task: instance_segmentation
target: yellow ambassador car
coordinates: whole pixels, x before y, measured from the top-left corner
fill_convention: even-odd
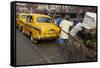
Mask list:
[[[43,40],[48,39],[46,40],[51,39],[57,39],[60,35],[60,28],[56,25],[54,24],[53,20],[50,16],[42,14],[29,14],[31,15],[27,15],[26,22],[23,26],[22,31],[23,33],[28,35],[29,36],[30,36],[31,41],[35,43],[39,40]]]

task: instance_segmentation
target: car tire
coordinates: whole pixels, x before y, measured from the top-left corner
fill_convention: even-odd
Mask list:
[[[33,40],[32,33],[30,36],[31,42],[36,43],[34,44],[38,43],[38,41],[34,39]]]

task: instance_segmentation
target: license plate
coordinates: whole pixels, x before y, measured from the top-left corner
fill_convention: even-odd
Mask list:
[[[54,31],[50,31],[47,33],[51,34],[55,32]]]

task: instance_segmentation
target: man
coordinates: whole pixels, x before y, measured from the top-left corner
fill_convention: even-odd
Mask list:
[[[62,17],[62,20],[59,26],[60,26],[61,30],[60,38],[62,42],[61,43],[61,44],[65,44],[65,41],[68,41],[69,37],[68,33],[69,35],[69,29],[73,24],[73,23],[69,21],[68,22],[69,18],[68,16],[66,19],[64,14]]]
[[[63,58],[67,59],[65,55],[66,50],[65,52],[65,46],[68,46],[69,44],[69,34],[68,36],[69,32],[69,29],[71,25],[72,27],[73,23],[67,20],[69,20],[69,17],[65,18],[65,15],[62,15],[62,20],[59,26],[60,26],[61,30],[61,32],[59,42],[59,46],[58,46],[61,54],[63,57]]]
[[[62,20],[60,16],[57,16],[56,19],[55,24],[59,26]]]

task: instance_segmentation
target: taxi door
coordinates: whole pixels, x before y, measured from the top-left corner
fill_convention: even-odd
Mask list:
[[[24,29],[26,34],[29,35],[30,35],[30,32],[32,28],[30,27],[32,27],[33,19],[31,15],[29,15],[28,17],[27,15],[26,23]]]

